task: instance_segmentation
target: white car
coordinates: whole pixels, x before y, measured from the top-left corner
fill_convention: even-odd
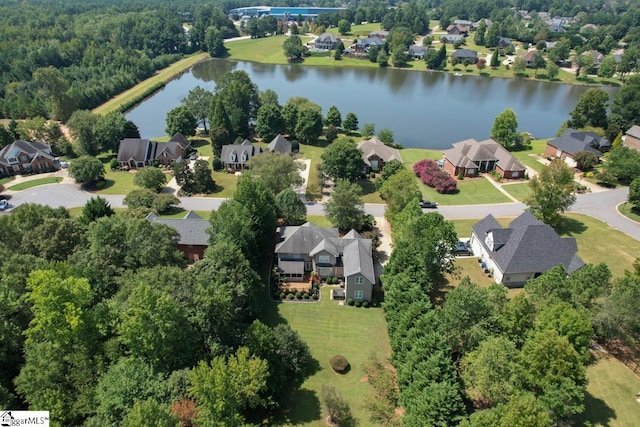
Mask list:
[[[6,199],[2,199],[1,201],[0,199],[0,211],[2,211],[6,210],[9,206],[9,204],[7,200]]]

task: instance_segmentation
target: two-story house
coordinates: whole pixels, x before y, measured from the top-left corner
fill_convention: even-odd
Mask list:
[[[0,176],[7,176],[28,173],[36,173],[53,171],[60,168],[48,144],[41,142],[32,142],[21,140],[17,140],[1,149],[0,152]]]
[[[376,282],[372,256],[372,245],[371,240],[362,238],[356,231],[352,230],[343,236],[339,236],[338,229],[332,228],[319,227],[307,222],[301,226],[287,226],[280,229],[278,236],[278,242],[275,249],[279,273],[290,281],[299,282],[304,281],[313,270],[322,278],[333,277],[343,278],[345,286],[345,298],[357,301],[371,301],[373,286]]]

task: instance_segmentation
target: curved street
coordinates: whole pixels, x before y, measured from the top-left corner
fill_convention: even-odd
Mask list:
[[[623,188],[578,195],[576,203],[570,208],[570,212],[585,214],[596,218],[625,233],[636,240],[640,240],[640,225],[619,214],[616,206],[627,201],[628,187]],[[5,191],[5,194],[9,200],[11,206],[15,207],[25,203],[36,203],[56,207],[62,206],[66,208],[81,207],[92,197],[96,194],[85,191],[75,184],[51,184],[35,187],[18,192]],[[516,217],[525,209],[524,203],[512,203],[445,206],[439,206],[437,210],[447,219],[478,219],[490,214],[496,217]],[[181,207],[188,210],[216,210],[225,199],[205,197],[180,197]],[[385,204],[365,204],[365,210],[376,218],[384,216]],[[99,195],[109,201],[112,207],[124,207],[123,203],[124,195]],[[314,215],[324,215],[324,207],[322,203],[307,203],[308,213]]]

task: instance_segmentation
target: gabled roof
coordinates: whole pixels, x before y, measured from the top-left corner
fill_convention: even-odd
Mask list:
[[[459,40],[463,40],[464,38],[464,36],[459,34],[444,34],[446,35],[442,35],[440,39],[442,40],[443,39],[450,42],[454,42]]]
[[[414,55],[422,53],[425,53],[427,50],[428,49],[424,46],[414,45],[410,45],[408,49],[409,54]]]
[[[246,163],[253,157],[261,153],[263,150],[259,147],[255,146],[246,139],[240,144],[235,144],[223,145],[221,151],[220,160],[224,163]],[[246,156],[246,160],[242,161],[244,153]],[[234,156],[235,153],[235,160]]]
[[[467,168],[472,167],[478,167],[480,161],[492,160],[497,162],[497,166],[506,171],[520,171],[524,172],[525,168],[516,158],[497,142],[492,139],[478,142],[474,139],[469,139],[453,144],[453,148],[443,151],[445,158],[455,166]]]
[[[191,145],[191,141],[185,136],[177,131],[176,135],[175,133],[170,140],[170,142],[176,142],[180,144],[182,148],[185,148]]]
[[[6,146],[0,150],[0,164],[8,165],[8,159],[17,155],[21,152],[26,153],[29,157],[29,162],[38,156],[42,156],[51,160],[55,159],[51,153],[51,149],[48,144],[41,142],[33,142],[21,140],[15,140],[14,142]]]
[[[500,37],[498,41],[498,47],[506,47],[512,44],[512,43],[511,39],[504,37]]]
[[[374,155],[376,155],[382,159],[385,163],[393,160],[403,161],[399,151],[392,147],[387,146],[380,140],[374,136],[371,139],[358,142],[357,146],[363,151],[363,161],[370,166],[370,158]]]
[[[317,42],[324,43],[337,43],[341,40],[340,39],[336,34],[326,32],[317,37],[316,44]]]
[[[176,230],[180,237],[178,244],[185,245],[208,246],[209,235],[207,231],[210,226],[209,221],[201,218],[194,211],[190,211],[181,219],[177,219],[161,218],[154,214],[150,214],[147,216],[147,220],[152,223],[156,223],[168,225]]]
[[[268,151],[273,152],[277,152],[281,154],[290,154],[292,151],[292,146],[290,142],[279,133],[270,143],[268,146]]]
[[[473,50],[469,49],[456,49],[451,55],[452,57],[463,58],[461,59],[468,58],[477,58],[478,56],[477,52]]]
[[[627,135],[637,139],[640,139],[640,126],[636,125],[633,125],[632,127],[628,129],[625,133],[625,135]]]
[[[537,51],[535,50],[529,50],[521,56],[524,60],[528,62],[532,62],[534,59],[536,55]]]
[[[594,132],[582,132],[571,129],[567,129],[561,136],[551,140],[546,144],[561,150],[566,153],[573,155],[580,151],[590,151],[598,157],[602,157],[602,153],[600,150],[606,149],[611,146],[611,145],[607,139],[601,137]]]
[[[381,39],[385,38],[389,35],[389,31],[383,30],[377,30],[372,32],[367,36],[372,37],[381,38]]]
[[[374,37],[367,37],[362,39],[358,39],[356,43],[356,45],[360,47],[377,46],[383,46],[385,42],[378,37],[372,36]]]
[[[338,229],[332,228],[318,227],[308,222],[300,226],[286,226],[282,231],[283,241],[276,245],[275,253],[282,254],[306,254],[313,256],[323,251],[327,252],[337,257],[342,256],[342,261],[345,277],[360,273],[372,283],[376,283],[373,265],[371,240],[361,238],[359,234],[353,230],[339,238]]]
[[[180,133],[176,133],[168,142],[157,142],[146,139],[134,138],[126,138],[120,141],[117,157],[118,162],[127,162],[131,160],[138,162],[146,162],[163,157],[163,153],[175,160],[177,160],[186,149],[191,144],[190,140]]]
[[[477,223],[472,228],[473,232],[484,249],[505,274],[516,273],[533,273],[544,272],[560,264],[564,266],[567,272],[571,273],[582,267],[584,263],[577,255],[577,244],[575,238],[562,238],[548,225],[543,223],[534,217],[529,211],[525,211],[508,225],[506,229],[500,227],[494,217],[490,215]],[[487,234],[494,238],[493,247],[489,247],[486,242]]]

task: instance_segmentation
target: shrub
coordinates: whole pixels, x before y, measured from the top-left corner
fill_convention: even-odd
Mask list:
[[[581,171],[585,171],[590,169],[598,163],[598,159],[594,153],[587,151],[579,151],[574,156],[577,166]]]
[[[312,298],[312,299],[317,300],[318,300],[318,295],[317,293],[313,293]]]
[[[457,179],[460,180],[464,180],[464,175],[462,171],[458,174]]]
[[[287,299],[292,300],[296,297],[294,295],[293,293],[289,293],[287,296]]]
[[[367,308],[369,307],[369,302],[367,301],[363,301],[362,303],[362,307]]]
[[[362,302],[360,301],[355,301],[355,307],[360,307],[362,306]]]
[[[117,159],[116,158],[112,158],[114,159],[111,159],[110,164],[109,162],[110,168],[111,170],[115,170],[119,169],[120,165]]]
[[[310,297],[308,293],[304,293],[303,295],[303,299],[308,300]]]
[[[279,295],[280,299],[285,299],[287,295],[285,294],[287,293],[281,292]]]
[[[344,356],[340,355],[335,355],[337,356],[333,356],[330,360],[330,364],[333,370],[338,373],[341,374],[348,372],[350,366],[348,361]]]
[[[349,306],[353,306],[354,304],[354,300],[349,298],[347,301],[347,303]]]
[[[297,299],[302,299],[302,292],[298,292],[300,291],[296,292],[295,297]]]
[[[218,171],[222,170],[223,166],[223,165],[220,159],[216,157],[212,162],[212,167],[214,171]]]

